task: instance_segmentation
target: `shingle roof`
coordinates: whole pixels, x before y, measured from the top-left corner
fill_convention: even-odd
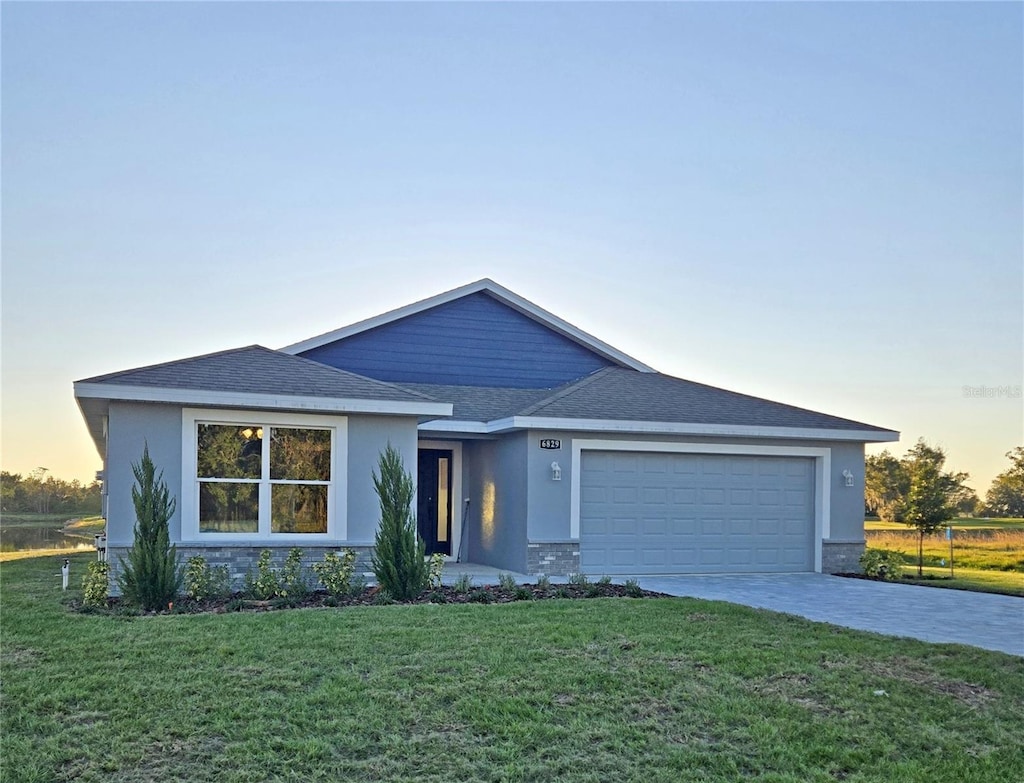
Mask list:
[[[610,366],[565,387],[518,411],[519,416],[668,422],[719,425],[733,425],[887,431],[883,428],[738,393],[657,373],[646,373]]]
[[[473,387],[467,386],[403,383],[401,387],[425,394],[435,399],[450,403],[454,405],[453,418],[457,420],[485,422],[513,415],[522,409],[551,395],[552,389],[528,389],[497,387]]]
[[[243,347],[85,379],[77,383],[276,395],[404,402],[438,402],[427,395],[392,384],[371,379],[258,345]]]
[[[609,367],[556,389],[536,390],[407,384],[402,386],[454,404],[453,419],[486,422],[515,416],[529,417],[768,427],[853,430],[889,432],[883,428],[730,391],[658,373],[640,372],[623,368]]]

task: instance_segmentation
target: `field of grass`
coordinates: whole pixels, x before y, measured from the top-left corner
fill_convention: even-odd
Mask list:
[[[688,599],[600,599],[490,605],[419,605],[228,614],[119,617],[69,613],[55,578],[57,557],[17,560],[0,569],[3,781],[291,780],[474,781],[732,781],[752,778],[776,783],[835,780],[994,783],[1024,780],[1024,669],[1019,658],[995,652],[878,636],[732,605]],[[77,555],[72,566],[81,575],[89,555]]]
[[[1024,580],[1024,529],[1018,530],[997,530],[983,533],[979,531],[953,531],[953,564],[973,569],[1020,572]],[[917,563],[918,534],[914,530],[891,530],[866,533],[866,539],[870,547],[900,552],[909,558],[907,562]],[[938,567],[949,562],[950,554],[950,543],[943,534],[925,537],[923,551],[925,565]]]

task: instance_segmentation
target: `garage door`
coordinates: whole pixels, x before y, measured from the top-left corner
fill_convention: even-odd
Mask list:
[[[729,455],[583,451],[580,482],[580,543],[581,571],[593,575],[637,574],[787,572],[814,570],[814,463],[812,458]]]

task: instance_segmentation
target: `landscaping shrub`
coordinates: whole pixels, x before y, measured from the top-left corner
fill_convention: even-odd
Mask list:
[[[302,549],[294,546],[289,552],[280,576],[279,584],[280,584],[278,597],[294,600],[300,600],[311,592],[308,580],[302,564]]]
[[[381,519],[375,539],[372,567],[380,586],[396,600],[402,601],[414,598],[425,590],[428,580],[428,572],[425,557],[425,544],[419,536],[412,510],[412,502],[415,496],[415,486],[411,475],[405,471],[400,453],[389,443],[379,459],[379,471],[373,471],[373,481],[380,505]]]
[[[517,587],[517,583],[515,579],[511,574],[502,572],[498,577],[500,588],[510,591],[514,591]]]
[[[643,592],[637,580],[632,578],[626,580],[624,587],[628,597],[642,597]]]
[[[331,596],[341,597],[353,594],[353,577],[358,555],[353,549],[344,549],[339,557],[338,553],[330,552],[325,553],[323,562],[313,564],[312,569],[315,573],[326,590]]]
[[[869,549],[864,551],[859,560],[862,571],[867,576],[888,581],[895,581],[901,579],[903,559],[899,553],[881,549]]]
[[[189,558],[186,565],[184,580],[185,595],[197,601],[205,601],[226,596],[230,591],[230,578],[228,565],[210,566],[204,557],[199,554]]]
[[[83,594],[83,605],[88,606],[102,606],[106,605],[109,589],[109,570],[108,563],[100,561],[93,561],[88,564],[86,572],[82,582]]]
[[[272,553],[268,550],[262,550],[257,563],[257,570],[254,577],[251,571],[246,574],[246,587],[245,592],[258,600],[269,600],[281,595],[281,582],[277,571],[272,565]]]
[[[159,475],[149,455],[147,445],[144,449],[141,462],[132,464],[135,481],[131,492],[136,514],[136,522],[133,545],[127,554],[127,560],[121,559],[121,573],[118,579],[125,600],[147,611],[166,609],[180,591],[183,579],[183,571],[179,564],[176,547],[169,543],[168,521],[175,511],[176,503],[162,477],[162,470]]]
[[[488,604],[493,602],[495,598],[491,591],[484,588],[478,588],[469,593],[468,598],[468,602],[479,603],[483,603]]]
[[[440,588],[442,583],[442,577],[445,560],[444,554],[440,553],[435,553],[429,557],[428,576],[428,582],[430,587],[434,589]]]
[[[453,586],[456,591],[464,594],[469,592],[473,585],[472,577],[468,574],[464,573],[458,577]]]

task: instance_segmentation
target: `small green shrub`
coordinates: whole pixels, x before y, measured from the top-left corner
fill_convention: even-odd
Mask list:
[[[555,594],[556,598],[570,598],[570,594],[567,588],[563,586],[561,586],[556,589]]]
[[[502,572],[498,576],[499,586],[503,589],[509,591],[513,591],[517,588],[517,583],[515,579],[511,574]]]
[[[613,582],[609,575],[604,575],[598,580],[597,584],[602,585],[609,585]]]
[[[535,596],[529,588],[525,586],[517,586],[514,592],[514,596],[516,600],[533,600]]]
[[[495,601],[494,595],[488,590],[484,588],[478,588],[469,593],[468,597],[468,601],[474,603],[482,603],[489,604]]]
[[[107,562],[93,561],[88,564],[86,572],[82,582],[83,594],[83,605],[91,607],[106,606],[109,589],[109,567]]]
[[[245,581],[247,594],[258,600],[269,600],[281,594],[281,586],[279,574],[272,564],[272,553],[266,549],[261,551],[257,564],[257,569],[255,577],[250,570],[246,575]]]
[[[859,560],[862,571],[867,576],[888,581],[896,581],[901,579],[903,559],[900,553],[882,549],[866,549]]]
[[[437,604],[444,604],[448,603],[448,599],[445,593],[439,590],[434,590],[436,591],[431,592],[428,599],[430,603]]]
[[[537,587],[542,590],[546,591],[550,589],[551,586],[550,579],[547,575],[543,574],[538,577],[537,582]]]
[[[456,592],[465,594],[469,592],[473,585],[472,577],[468,574],[464,573],[458,577],[453,586]]]
[[[628,597],[638,598],[643,596],[643,592],[637,580],[632,578],[625,581],[625,592]]]
[[[353,578],[358,555],[353,549],[344,549],[340,556],[334,552],[325,553],[323,561],[312,565],[312,569],[328,593],[334,598],[355,594],[355,585]]]
[[[442,581],[443,570],[445,562],[445,555],[442,553],[435,553],[429,557],[428,572],[428,583],[431,588],[435,590],[441,587]]]
[[[289,552],[280,575],[280,584],[279,597],[296,600],[300,600],[310,593],[310,586],[302,562],[303,553],[301,548],[293,547]]]
[[[604,583],[598,582],[593,583],[589,583],[585,585],[585,595],[589,598],[600,597],[605,594],[604,587]]]
[[[204,601],[225,596],[230,592],[230,578],[228,565],[210,566],[204,557],[199,554],[189,558],[186,565],[184,580],[184,587],[186,595],[190,598],[197,601]]]
[[[579,572],[577,573],[573,573],[568,576],[568,584],[578,586],[585,586],[589,584],[589,581],[585,573]]]
[[[382,588],[375,593],[372,604],[380,606],[395,604],[395,599],[388,589]]]

